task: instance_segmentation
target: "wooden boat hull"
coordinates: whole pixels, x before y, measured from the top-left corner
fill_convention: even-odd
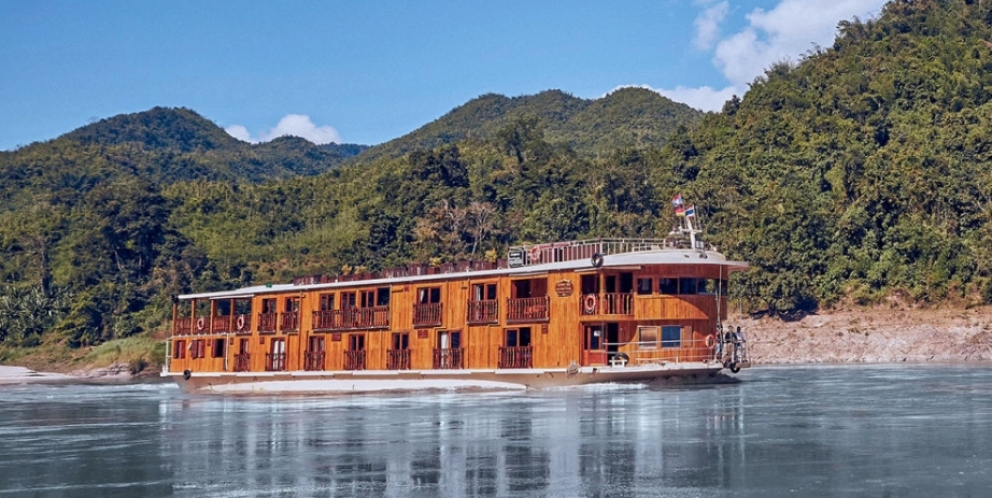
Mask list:
[[[607,383],[648,382],[660,379],[689,380],[704,380],[713,377],[725,367],[716,361],[704,361],[610,367],[586,367],[567,369],[438,370],[406,371],[333,371],[255,372],[235,373],[191,372],[187,379],[183,373],[164,373],[164,377],[171,377],[184,391],[206,393],[249,394],[332,394],[436,390],[507,390],[542,389]]]

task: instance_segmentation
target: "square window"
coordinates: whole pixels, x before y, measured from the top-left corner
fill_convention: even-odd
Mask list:
[[[665,348],[681,347],[681,339],[682,327],[677,325],[673,326],[666,326],[662,327],[662,347]]]

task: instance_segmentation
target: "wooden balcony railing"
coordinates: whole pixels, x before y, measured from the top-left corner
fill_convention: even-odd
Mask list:
[[[277,315],[276,313],[263,313],[258,315],[258,333],[274,333],[276,329]]]
[[[200,316],[202,317],[193,317],[193,334],[210,334],[210,327],[211,323],[209,317]]]
[[[235,333],[240,335],[251,334],[251,314],[240,314],[235,317],[234,322],[234,328]]]
[[[463,348],[447,348],[445,349],[434,349],[433,354],[433,369],[463,369]]]
[[[523,322],[544,321],[549,319],[549,299],[546,295],[542,297],[508,299],[507,322]]]
[[[344,351],[344,370],[366,370],[366,351],[361,350],[359,351]]]
[[[587,294],[583,296],[580,305],[582,314],[589,315],[629,315],[633,314],[633,295],[629,293],[606,293],[598,295],[594,294]]]
[[[387,370],[409,370],[411,363],[410,349],[402,349],[400,350],[387,350],[387,364],[386,366]]]
[[[231,332],[231,315],[221,315],[219,316],[213,316],[211,319],[211,332],[216,333],[224,333]]]
[[[286,312],[280,313],[280,331],[284,332],[295,332],[299,330],[299,311],[293,311],[291,312]]]
[[[428,304],[415,304],[414,307],[413,326],[440,326],[442,323],[442,303],[430,303]]]
[[[390,311],[388,306],[375,306],[377,307],[357,308],[338,310],[314,311],[314,331],[353,330],[384,329],[389,328],[389,319]]]
[[[499,351],[498,368],[532,368],[532,346],[522,346],[518,347],[500,347]]]
[[[287,367],[286,362],[286,353],[276,353],[274,354],[266,354],[266,371],[285,371]]]
[[[498,300],[483,300],[481,301],[468,301],[468,315],[467,319],[469,324],[475,324],[498,323]]]
[[[321,371],[325,370],[325,360],[326,352],[322,351],[313,352],[307,351],[304,355],[304,370],[309,371]]]
[[[193,323],[192,317],[179,317],[174,321],[173,326],[173,335],[189,335],[192,333]]]
[[[246,353],[241,354],[234,354],[234,372],[245,372],[250,371],[250,354]]]

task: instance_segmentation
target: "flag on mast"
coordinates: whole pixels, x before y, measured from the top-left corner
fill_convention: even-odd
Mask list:
[[[689,217],[694,217],[695,215],[695,210],[694,205],[691,206],[684,210],[684,216]]]
[[[672,200],[672,204],[674,208],[675,214],[678,216],[684,216],[684,205],[681,194],[679,192]]]

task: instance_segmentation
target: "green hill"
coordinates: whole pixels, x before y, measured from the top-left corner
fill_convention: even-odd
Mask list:
[[[652,91],[639,88],[622,88],[601,98],[589,100],[577,98],[559,90],[549,90],[530,96],[510,97],[494,94],[483,95],[456,108],[440,118],[404,136],[371,148],[359,156],[360,161],[370,163],[378,159],[399,157],[414,150],[428,149],[468,139],[484,140],[510,123],[527,118],[534,118],[544,130],[548,141],[566,144],[579,153],[587,155],[606,154],[619,147],[660,146],[677,127],[695,124],[703,117],[702,112],[672,101]]]

